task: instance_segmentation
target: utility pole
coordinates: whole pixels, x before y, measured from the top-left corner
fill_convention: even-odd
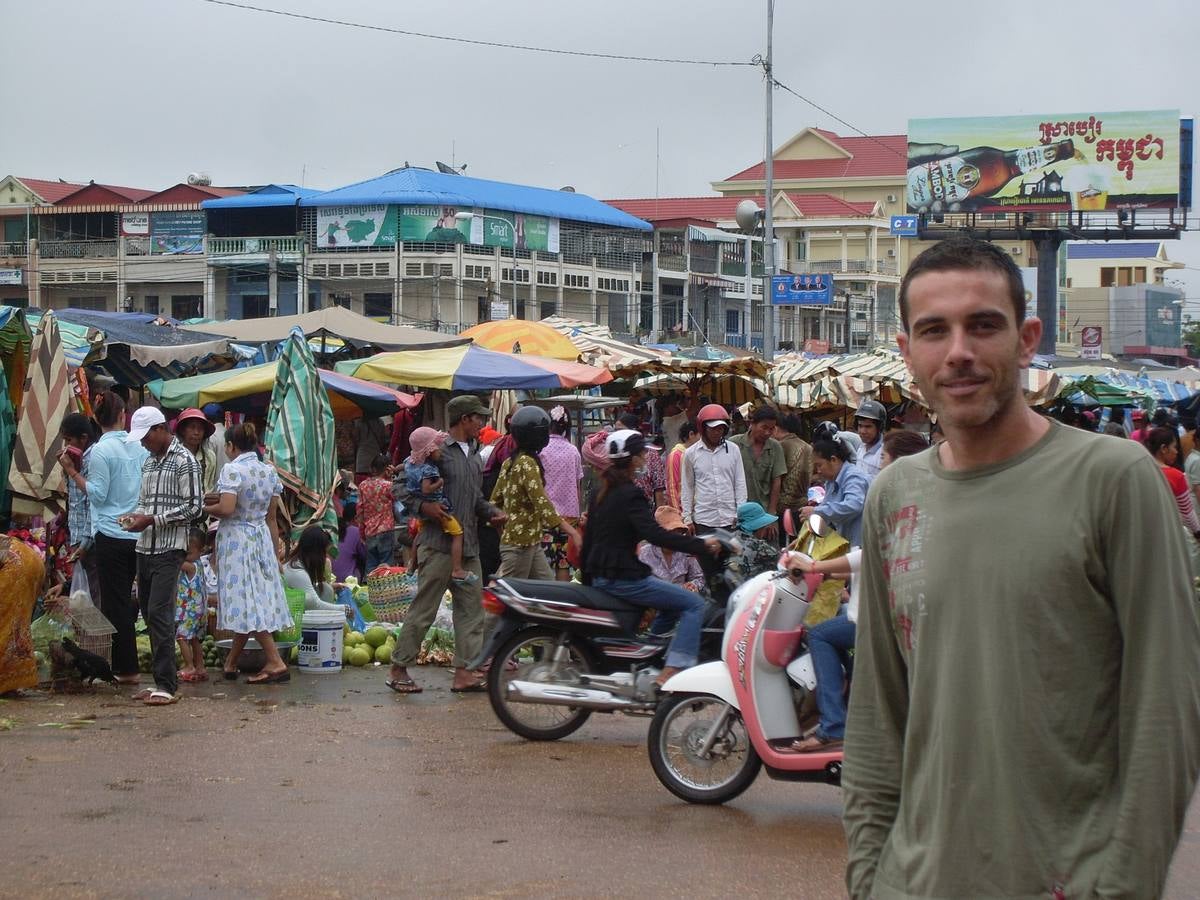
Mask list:
[[[769,363],[773,361],[775,337],[774,332],[774,310],[771,280],[775,270],[772,199],[773,189],[773,16],[774,0],[767,0],[767,47],[764,65],[765,83],[765,190],[763,244],[764,272],[763,281],[763,358]]]

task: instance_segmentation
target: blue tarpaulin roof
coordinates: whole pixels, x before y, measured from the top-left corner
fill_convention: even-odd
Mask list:
[[[410,167],[394,171],[380,177],[300,199],[300,205],[306,207],[370,205],[376,204],[441,205],[468,208],[493,209],[645,231],[653,230],[650,224],[587,195],[574,192],[540,188],[440,173],[425,169]],[[245,201],[245,196],[229,199]]]
[[[1136,242],[1117,241],[1100,243],[1068,243],[1068,259],[1153,258],[1157,256],[1160,246],[1160,242]]]
[[[200,204],[202,209],[232,209],[285,207],[294,206],[300,199],[322,193],[319,189],[305,188],[290,184],[269,184],[249,193],[204,201]]]

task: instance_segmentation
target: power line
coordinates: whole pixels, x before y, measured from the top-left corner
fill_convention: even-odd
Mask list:
[[[907,160],[907,153],[902,153],[840,117],[773,77],[771,79],[774,86],[791,94],[803,102],[826,115],[865,138],[877,144],[892,154]]]
[[[529,52],[620,61],[644,62],[683,65],[725,67],[746,67],[758,65],[752,61],[716,60],[702,60],[662,57],[651,57],[622,54],[544,47],[443,35],[305,14],[289,11],[261,7],[229,0],[199,0],[203,2],[246,11],[345,27],[438,41]]]

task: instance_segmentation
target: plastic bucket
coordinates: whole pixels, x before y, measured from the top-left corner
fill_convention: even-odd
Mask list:
[[[339,610],[310,610],[303,614],[298,660],[298,666],[301,672],[316,674],[338,673],[342,670],[343,630],[346,620],[344,612]]]

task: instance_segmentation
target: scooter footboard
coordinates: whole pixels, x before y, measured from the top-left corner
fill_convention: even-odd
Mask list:
[[[728,703],[736,709],[740,708],[728,667],[723,661],[715,661],[688,668],[672,677],[660,689],[667,693],[691,693],[712,695]]]

